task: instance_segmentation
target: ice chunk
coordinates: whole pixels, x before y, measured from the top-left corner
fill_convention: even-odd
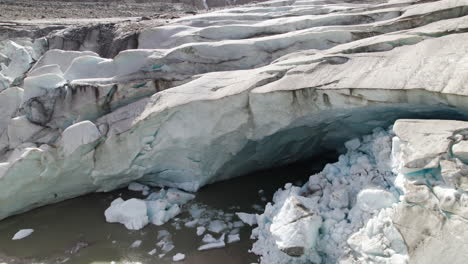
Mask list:
[[[208,244],[203,245],[198,248],[199,251],[202,251],[211,249],[222,248],[226,246],[224,241],[218,241],[220,242],[216,242]]]
[[[236,214],[242,222],[249,225],[249,226],[253,226],[253,225],[257,224],[256,214],[249,214],[241,212],[237,212]]]
[[[211,235],[210,234],[206,234],[203,238],[202,241],[208,244],[203,245],[198,248],[199,251],[206,250],[216,248],[220,248],[225,246],[225,234],[223,234],[219,237],[221,238],[216,239]]]
[[[185,259],[185,255],[181,253],[176,253],[178,254],[174,255],[172,259],[174,260],[172,261],[178,262],[176,261],[181,261]]]
[[[143,243],[142,242],[141,240],[137,240],[133,242],[130,246],[130,248],[136,248],[141,247],[139,246]]]
[[[166,230],[159,230],[157,235],[157,239],[160,239],[165,237],[169,237],[172,235]]]
[[[55,64],[51,64],[53,65],[47,65],[38,68],[33,71],[31,71],[28,73],[28,77],[38,76],[46,74],[53,74],[61,76],[63,73],[60,69],[59,65]]]
[[[150,220],[150,222],[156,225],[162,225],[164,224],[177,215],[181,212],[179,205],[175,204],[171,206],[166,200],[158,200],[154,201],[148,201],[146,202],[148,206],[148,216]]]
[[[228,235],[227,239],[227,243],[232,243],[240,241],[240,235],[238,234],[232,234]]]
[[[139,191],[143,193],[141,194],[147,196],[150,190],[150,188],[148,186],[135,182],[133,182],[129,184],[128,189],[131,191]]]
[[[185,226],[191,228],[195,227],[198,223],[198,221],[196,218],[195,220],[189,221],[184,224]]]
[[[37,76],[33,76],[25,78],[24,83],[24,96],[23,101],[26,102],[30,99],[36,97],[44,95],[50,90],[52,90],[62,86],[66,84],[65,79],[61,75],[48,73],[49,74],[45,74]]]
[[[270,229],[273,236],[279,249],[291,256],[296,257],[302,256],[306,252],[314,249],[318,235],[319,228],[321,227],[322,221],[321,217],[314,207],[314,200],[304,197],[290,196],[285,202],[278,213],[273,219]]]
[[[34,231],[33,229],[21,229],[23,230],[19,230],[13,237],[12,240],[19,240],[27,237],[31,235]]]
[[[165,253],[167,253],[175,248],[174,244],[173,244],[171,239],[167,237],[165,237],[156,244],[157,246],[161,248],[161,250]]]
[[[107,59],[96,56],[86,55],[88,56],[81,56],[74,59],[64,74],[65,78],[70,81],[79,79],[102,78],[107,78],[113,75],[115,71],[112,66],[112,59]]]
[[[149,187],[145,185],[135,182],[133,182],[129,184],[128,189],[128,190],[133,191],[140,191],[149,190]]]
[[[194,204],[190,206],[189,211],[189,212],[192,217],[192,218],[196,219],[200,218],[203,213],[205,210],[205,209],[200,207],[199,205],[195,204]]]
[[[70,126],[63,131],[63,139],[62,137],[63,145],[63,150],[66,156],[71,154],[80,147],[89,144],[96,142],[101,136],[100,132],[93,122],[89,121],[83,121]]]
[[[14,80],[17,78],[22,77],[29,69],[33,60],[26,48],[12,41],[7,41],[7,44],[5,46],[5,52],[11,61],[6,68],[2,70],[2,74]]]
[[[122,198],[118,198],[112,202],[111,205],[105,212],[106,221],[110,223],[119,223],[124,224],[127,229],[134,230],[138,230],[146,226],[149,222],[147,214],[147,207],[145,202],[141,200],[133,198],[126,201],[125,202]]]
[[[361,143],[359,138],[355,138],[355,139],[350,140],[346,142],[345,143],[346,150],[347,149],[351,151],[357,150],[360,147]]]
[[[161,225],[167,222],[181,212],[180,206],[186,203],[195,197],[194,195],[172,188],[167,191],[163,189],[148,196],[147,200],[148,208],[148,215],[151,223],[157,225]]]
[[[211,234],[207,234],[203,237],[202,241],[205,243],[213,243],[218,241],[218,240],[214,238]]]
[[[11,83],[13,82],[13,80],[2,74],[0,70],[0,91],[1,91],[10,87]]]
[[[65,72],[68,68],[74,59],[83,56],[99,56],[95,53],[90,51],[82,51],[84,52],[76,51],[67,51],[55,49],[51,49],[44,54],[37,62],[32,68],[31,71],[33,71],[39,68],[47,65],[51,65],[55,64],[59,66],[61,72]]]
[[[157,249],[153,249],[147,253],[152,256],[153,255],[157,253]]]
[[[209,223],[208,230],[215,233],[219,233],[227,228],[227,226],[225,222],[219,220],[215,220]]]
[[[233,223],[233,227],[236,228],[243,227],[244,225],[245,224],[241,221],[236,221]]]
[[[199,236],[203,235],[205,233],[206,229],[205,227],[201,226],[197,227],[196,235],[197,234]]]
[[[26,142],[38,132],[44,129],[44,127],[32,123],[24,116],[20,116],[18,117],[12,118],[8,127],[8,131],[9,145],[12,150],[17,147],[23,143]]]
[[[182,205],[195,198],[195,195],[176,189],[172,188],[171,188],[167,190],[167,192],[165,198],[170,204],[177,204]]]
[[[361,210],[369,212],[380,209],[389,207],[393,204],[397,202],[396,197],[390,192],[385,190],[373,188],[368,188],[370,189],[365,189],[360,192],[357,197],[357,205]]]

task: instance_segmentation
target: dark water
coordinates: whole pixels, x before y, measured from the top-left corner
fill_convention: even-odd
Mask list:
[[[172,263],[172,256],[179,252],[186,255],[186,260],[177,263],[204,264],[217,263],[228,264],[249,263],[258,262],[258,257],[248,252],[254,242],[250,239],[251,227],[245,226],[240,230],[241,242],[229,244],[224,248],[198,252],[202,236],[197,236],[195,228],[182,227],[179,231],[170,222],[160,227],[151,224],[138,231],[130,231],[120,224],[105,223],[104,212],[112,201],[120,195],[125,199],[136,196],[134,192],[120,190],[115,192],[92,194],[36,209],[29,212],[0,221],[0,263],[66,263],[70,264],[111,263]],[[266,200],[270,201],[275,191],[286,183],[304,184],[307,180],[308,176],[321,170],[326,163],[333,162],[336,155],[327,155],[305,162],[258,172],[234,179],[206,186],[197,193],[196,199],[191,202],[222,210],[227,213],[241,212],[260,213],[255,207],[264,207]],[[164,229],[171,233],[175,248],[163,258],[158,257],[159,252],[152,256],[147,253],[155,248],[158,231]],[[32,235],[22,240],[12,241],[11,239],[18,230],[29,228],[36,230]],[[142,245],[137,248],[129,248],[135,240],[142,240]],[[185,212],[177,217],[181,218],[186,217],[189,213]],[[262,201],[259,190],[264,190]]]

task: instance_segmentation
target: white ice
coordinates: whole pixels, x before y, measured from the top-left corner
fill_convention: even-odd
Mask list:
[[[185,259],[185,254],[179,253],[177,253],[177,254],[173,256],[172,260],[176,262],[179,261],[181,261]]]
[[[111,205],[105,212],[106,221],[110,223],[119,223],[124,224],[127,229],[134,230],[138,230],[142,228],[147,225],[149,221],[147,213],[147,207],[145,202],[141,200],[133,198],[125,201],[121,198],[116,198],[111,204]]]
[[[19,240],[27,237],[31,235],[34,231],[33,229],[21,229],[23,230],[19,230],[13,237],[12,240]]]
[[[256,215],[254,214],[250,214],[241,212],[237,212],[236,214],[242,222],[249,225],[250,226],[256,225],[257,223]]]

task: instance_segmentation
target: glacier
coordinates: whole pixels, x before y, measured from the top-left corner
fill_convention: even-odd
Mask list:
[[[468,40],[468,0],[421,1],[413,0],[360,1],[275,0],[179,18],[159,27],[140,23],[138,32],[129,32],[134,40],[118,39],[120,45],[104,56],[98,43],[65,45],[67,30],[30,31],[29,37],[9,35],[8,39],[0,38],[0,219],[48,204],[94,192],[105,192],[128,186],[131,182],[195,192],[206,185],[260,170],[304,160],[334,149],[344,153],[336,164],[330,164],[304,187],[288,185],[276,195],[272,204],[263,213],[245,221],[258,226],[253,235],[258,239],[253,249],[267,264],[270,259],[289,261],[328,261],[397,263],[434,261],[449,253],[451,262],[461,263],[465,249],[455,241],[466,241],[462,235],[453,238],[452,234],[463,234],[467,185],[465,174],[468,159],[465,128],[468,118],[466,80]],[[132,209],[140,208],[136,214],[125,215],[125,200],[116,200],[108,213],[109,221],[125,223],[128,228],[138,229],[149,223],[163,224],[179,212],[177,202],[164,203],[166,197],[155,197],[151,203],[131,199]],[[148,213],[148,209],[165,213],[160,219]],[[100,30],[88,25],[77,25],[81,30]],[[415,219],[429,219],[420,226]],[[375,130],[393,125],[393,130]],[[299,237],[284,236],[295,231]]]

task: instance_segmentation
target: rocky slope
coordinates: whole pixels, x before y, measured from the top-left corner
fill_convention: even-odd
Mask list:
[[[112,190],[136,180],[155,185],[163,185],[195,191],[206,184],[241,175],[256,170],[285,164],[310,157],[328,149],[340,149],[348,139],[370,133],[375,127],[387,127],[400,118],[420,118],[467,119],[466,62],[468,46],[468,0],[366,2],[278,0],[177,19],[162,26],[146,26],[132,35],[132,40],[118,49],[118,55],[103,54],[102,43],[110,43],[101,29],[91,27],[69,43],[59,40],[70,28],[36,40],[12,39],[0,43],[0,108],[0,153],[0,218],[90,192]],[[426,169],[425,157],[409,162],[409,168]],[[421,254],[412,245],[402,232],[410,256]],[[404,208],[396,222],[415,212]],[[397,125],[394,132],[405,141],[403,134]],[[417,146],[425,149],[426,144],[419,142]],[[458,153],[465,153],[461,143]]]

